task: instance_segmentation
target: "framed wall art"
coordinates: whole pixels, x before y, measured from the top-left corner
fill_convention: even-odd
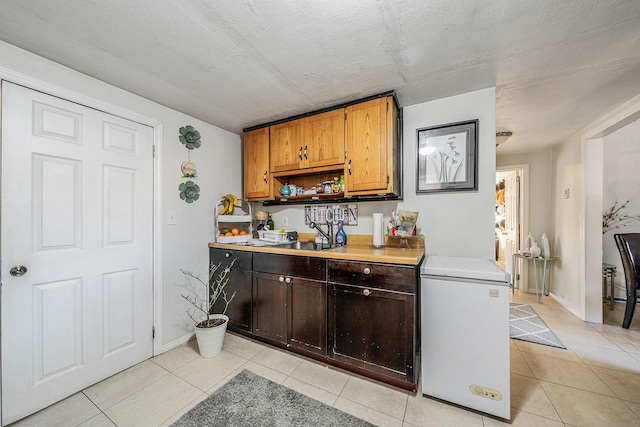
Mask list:
[[[470,191],[477,190],[478,119],[468,121],[417,129],[417,175],[416,193],[448,192],[455,191]]]

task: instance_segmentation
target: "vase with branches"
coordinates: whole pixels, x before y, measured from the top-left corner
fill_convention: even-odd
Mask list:
[[[191,271],[180,269],[189,282],[189,288],[193,292],[181,295],[191,306],[187,311],[188,316],[194,321],[196,339],[201,357],[214,357],[221,352],[228,319],[226,312],[230,303],[235,296],[235,292],[229,297],[225,291],[231,270],[236,261],[234,258],[228,265],[221,269],[221,264],[210,264],[209,268],[208,281],[202,279]],[[215,304],[220,297],[224,303],[224,308],[221,313],[213,313]],[[199,291],[200,286],[204,288],[204,292]],[[206,297],[201,296],[203,292]]]
[[[624,203],[619,205],[617,200],[607,211],[603,212],[602,233],[604,234],[609,231],[624,227],[635,221],[640,221],[640,215],[630,215],[622,212],[627,208],[629,201],[627,199]]]
[[[228,298],[225,288],[229,280],[228,275],[236,261],[234,258],[221,272],[217,273],[221,266],[221,263],[210,265],[209,272],[208,281],[206,282],[189,270],[179,269],[189,281],[194,280],[198,285],[202,285],[205,290],[206,297],[201,297],[196,288],[192,294],[183,294],[182,297],[191,304],[192,308],[187,310],[187,314],[195,323],[198,328],[208,328],[220,325],[222,323],[221,319],[213,318],[213,308],[218,299],[222,297],[225,304],[224,309],[220,314],[225,315],[229,305],[235,296],[235,292]]]

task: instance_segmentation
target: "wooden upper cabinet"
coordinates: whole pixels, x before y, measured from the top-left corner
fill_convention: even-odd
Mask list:
[[[304,135],[303,158],[301,164],[301,168],[310,168],[344,164],[345,117],[344,116],[345,112],[343,108],[311,116],[305,118],[303,123]]]
[[[270,126],[271,140],[271,171],[274,173],[344,164],[344,109],[339,109]]]
[[[270,147],[269,134],[269,128],[267,127],[244,133],[244,195],[245,199],[254,201],[267,200],[271,198],[272,182],[271,174],[269,168]]]
[[[303,119],[299,119],[270,126],[270,140],[271,172],[281,172],[295,170],[299,169],[303,156]]]
[[[396,167],[398,160],[399,137],[398,132],[398,111],[393,99],[389,96],[346,107],[347,120],[346,143],[345,190],[348,195],[379,195],[397,194],[399,190],[399,171]]]

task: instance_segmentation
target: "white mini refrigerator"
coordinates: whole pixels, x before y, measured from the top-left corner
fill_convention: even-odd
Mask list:
[[[510,360],[509,309],[510,275],[496,265],[494,261],[487,259],[435,256],[428,256],[421,267],[421,302],[422,394],[440,399],[505,419],[510,419]]]

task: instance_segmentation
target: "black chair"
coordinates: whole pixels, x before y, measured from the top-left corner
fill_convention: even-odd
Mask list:
[[[620,254],[622,261],[625,276],[626,288],[626,299],[627,299],[624,318],[622,327],[628,330],[635,310],[636,300],[640,295],[640,233],[627,233],[625,234],[614,234],[614,238]]]

